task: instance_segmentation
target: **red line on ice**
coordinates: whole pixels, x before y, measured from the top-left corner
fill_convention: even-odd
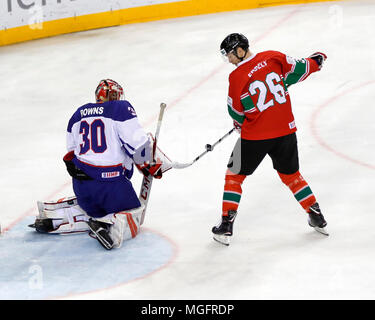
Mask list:
[[[363,88],[367,86],[375,83],[375,81],[368,81],[352,88],[339,93],[331,97],[322,104],[318,106],[314,112],[313,111],[312,117],[310,122],[310,126],[312,133],[314,137],[320,145],[337,156],[351,162],[359,165],[373,170],[375,169],[375,165],[371,164],[358,160],[343,153],[337,150],[333,147],[328,144],[324,139],[320,137],[316,125],[317,118],[319,117],[320,112],[329,106],[332,106],[332,103],[339,98],[341,98],[346,95],[355,91]]]

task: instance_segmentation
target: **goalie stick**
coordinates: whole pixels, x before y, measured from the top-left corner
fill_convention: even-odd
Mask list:
[[[213,144],[212,145],[208,144],[205,145],[206,151],[205,151],[195,158],[193,161],[186,163],[173,162],[172,164],[172,168],[181,169],[191,166],[193,164],[206,154],[209,152],[214,150],[215,146],[221,142],[232,133],[235,129],[236,128],[233,128],[222,137]]]
[[[144,221],[145,216],[150,195],[152,183],[153,181],[153,177],[151,174],[146,177],[145,175],[143,178],[140,192],[139,199],[143,208],[143,212],[142,210],[140,225],[142,225]],[[155,155],[156,146],[159,135],[165,108],[166,108],[166,104],[161,102],[160,107],[160,111],[155,136],[155,140],[153,148],[153,155]]]

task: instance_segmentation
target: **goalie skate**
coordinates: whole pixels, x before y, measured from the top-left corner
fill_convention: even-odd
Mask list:
[[[39,219],[37,218],[33,224],[27,225],[30,227],[36,229],[37,232],[42,233],[48,233],[54,231],[52,219]]]
[[[91,219],[87,222],[87,223],[90,229],[91,230],[90,235],[91,236],[99,241],[99,242],[105,249],[110,250],[113,248],[114,244],[109,234],[109,230],[111,226],[111,224],[106,223]]]
[[[123,241],[131,239],[136,237],[140,228],[140,219],[144,207],[140,207],[129,210],[107,215],[101,218],[91,219],[87,222],[90,229],[89,236],[97,240],[105,249],[110,250],[114,248],[120,248],[123,242]]]

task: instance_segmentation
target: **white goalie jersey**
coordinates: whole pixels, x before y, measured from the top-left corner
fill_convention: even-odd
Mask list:
[[[100,180],[114,179],[125,175],[129,180],[132,174],[134,164],[149,164],[155,161],[160,165],[159,169],[162,173],[172,168],[172,161],[156,145],[151,133],[146,134],[139,123],[134,110],[128,101],[110,101],[99,104],[88,104],[79,108],[70,119],[67,130],[67,147],[69,154],[74,154],[72,161],[76,166],[92,178]],[[87,232],[98,239],[98,235],[91,225],[95,221],[109,225],[109,235],[113,240],[113,247],[120,247],[123,241],[137,236],[143,221],[146,204],[144,199],[148,199],[143,190],[143,184],[139,195],[141,206],[129,210],[111,213],[101,218],[92,218],[78,205],[76,197],[68,197],[55,201],[38,201],[38,209],[39,213],[33,225],[28,225],[40,233],[70,234],[80,232]]]
[[[73,161],[76,166],[91,177],[97,180],[106,180],[116,178],[122,175],[125,171],[132,172],[133,166],[133,157],[136,151],[147,144],[149,140],[147,134],[140,125],[134,109],[130,103],[126,101],[110,101],[99,104],[94,104],[90,103],[78,108],[71,118],[68,125],[67,132],[67,152],[74,151],[75,157]],[[143,161],[150,161],[150,153],[145,153]]]

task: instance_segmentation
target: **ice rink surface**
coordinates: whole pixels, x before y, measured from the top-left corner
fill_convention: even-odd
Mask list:
[[[86,293],[69,292],[65,294],[40,295],[47,286],[28,288],[27,298],[104,299],[375,299],[375,194],[374,190],[375,166],[375,112],[373,104],[375,99],[375,1],[346,1],[275,7],[190,17],[101,29],[44,39],[0,48],[1,125],[0,130],[1,203],[0,222],[5,233],[0,237],[1,268],[12,268],[31,277],[34,269],[39,267],[45,282],[60,289],[78,269],[86,280],[92,282]],[[328,223],[329,237],[322,236],[308,227],[306,215],[274,171],[267,157],[254,174],[245,180],[232,243],[228,248],[213,241],[210,229],[219,221],[226,164],[238,135],[233,134],[209,154],[188,169],[168,171],[161,180],[154,183],[142,234],[160,234],[176,250],[161,269],[120,283],[109,283],[106,288],[96,287],[95,273],[100,260],[82,269],[68,263],[78,247],[84,260],[96,252],[104,258],[101,274],[130,273],[154,260],[142,246],[138,248],[139,264],[118,261],[116,252],[109,256],[94,240],[83,238],[88,247],[68,239],[69,249],[61,251],[61,236],[56,247],[49,237],[44,248],[35,249],[41,238],[25,227],[26,221],[37,214],[36,201],[56,199],[74,194],[62,158],[65,153],[65,132],[68,120],[78,106],[94,100],[94,89],[101,78],[112,78],[124,85],[126,97],[134,106],[145,129],[154,133],[160,102],[168,103],[158,144],[168,156],[179,162],[190,161],[203,150],[206,143],[213,143],[233,126],[226,109],[228,76],[234,67],[223,62],[218,49],[223,38],[231,32],[241,32],[249,38],[251,51],[277,50],[297,58],[306,57],[316,51],[325,52],[329,57],[323,69],[305,81],[290,88],[299,144],[300,170],[315,194]],[[47,278],[55,260],[55,268],[67,271],[50,284]],[[12,275],[1,272],[0,287],[12,287]],[[12,231],[25,229],[16,250],[12,245]],[[137,191],[140,187],[141,175],[136,172],[132,180]],[[48,268],[43,266],[48,256],[60,259],[49,259]],[[37,255],[30,259],[30,250],[36,250]],[[2,299],[25,297],[18,297],[2,295]]]

